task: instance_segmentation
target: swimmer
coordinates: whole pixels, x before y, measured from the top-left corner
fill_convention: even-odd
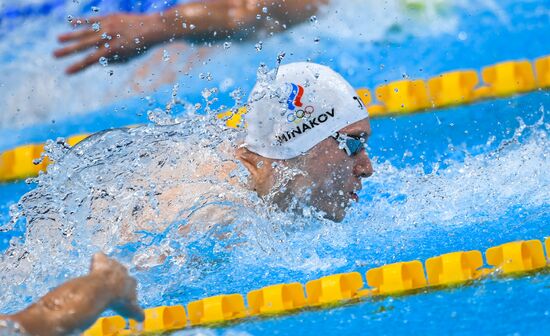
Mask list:
[[[343,220],[350,205],[359,200],[357,193],[362,189],[362,179],[371,176],[374,170],[365,149],[371,130],[367,110],[353,88],[344,78],[328,67],[311,63],[298,62],[280,66],[274,79],[259,80],[249,96],[244,121],[246,128],[237,143],[224,143],[184,159],[172,160],[169,153],[190,153],[189,149],[199,145],[190,145],[185,141],[170,141],[168,147],[156,148],[154,159],[144,162],[142,171],[135,172],[128,193],[112,195],[123,200],[133,198],[135,190],[155,185],[155,206],[139,199],[127,208],[124,203],[117,205],[117,218],[122,218],[119,237],[126,242],[140,240],[140,231],[162,232],[171,223],[186,223],[178,229],[183,236],[193,232],[206,232],[218,224],[229,225],[242,217],[242,208],[255,209],[257,205],[249,198],[254,194],[263,200],[265,206],[300,215],[315,209],[317,216],[338,222]],[[91,221],[96,222],[113,215],[108,211],[115,200],[94,199]],[[243,180],[233,176],[236,170],[242,172]],[[148,258],[155,253],[147,252]]]
[[[208,42],[234,38],[240,40],[253,37],[260,31],[277,32],[306,20],[315,13],[320,5],[328,2],[328,0],[277,1],[255,0],[215,0],[211,1],[196,1],[177,5],[163,12],[142,15],[119,13],[79,21],[85,22],[84,29],[60,35],[58,38],[61,43],[73,43],[54,52],[55,57],[64,57],[72,54],[89,50],[94,51],[66,69],[66,74],[74,74],[98,62],[102,56],[111,62],[126,61],[141,54],[156,45],[179,39],[190,41]],[[258,20],[256,15],[270,15],[271,20]],[[106,41],[102,36],[110,36],[109,47],[104,46]],[[101,25],[99,30],[92,29],[92,24],[97,22]]]
[[[85,330],[93,324],[100,313],[107,309],[113,309],[119,314],[138,321],[143,321],[144,313],[137,303],[136,282],[128,273],[125,267],[101,253],[93,255],[89,274],[69,281],[52,290],[38,301],[21,311],[11,315],[0,315],[0,335],[4,334],[43,335],[66,335]]]
[[[362,189],[362,180],[374,172],[365,148],[371,129],[367,110],[351,85],[341,76],[326,66],[301,62],[280,66],[276,73],[259,80],[249,96],[245,118],[246,128],[242,143],[236,148],[229,146],[235,161],[216,164],[206,152],[192,158],[198,164],[192,177],[184,169],[192,164],[185,160],[165,161],[161,155],[170,156],[173,152],[162,153],[167,149],[179,150],[174,147],[155,152],[156,156],[149,167],[141,166],[131,187],[117,190],[116,198],[98,197],[92,202],[89,221],[113,215],[112,210],[117,209],[116,219],[110,222],[111,227],[117,229],[118,244],[140,239],[139,230],[160,231],[172,223],[187,223],[179,227],[177,233],[185,235],[192,231],[211,230],[214,225],[232,223],[242,212],[242,207],[231,206],[233,201],[254,209],[254,204],[247,204],[247,195],[230,188],[242,184],[247,193],[256,193],[268,205],[300,215],[311,209],[324,218],[338,222],[343,220],[352,202],[358,201],[357,193]],[[23,311],[3,318],[17,324],[28,333],[40,335],[50,331],[54,335],[66,333],[70,330],[83,329],[90,325],[101,311],[109,307],[121,314],[137,320],[143,319],[143,313],[136,303],[135,282],[120,265],[102,255],[95,255],[90,274],[66,283]],[[168,256],[185,261],[185,251],[174,250],[167,246],[152,246],[136,253],[132,262],[138,268],[145,269],[165,262]],[[149,201],[134,203],[125,191],[135,194],[136,186],[152,184],[160,188],[162,181],[170,181],[169,187],[156,194],[155,207],[151,207]],[[242,182],[219,178],[212,186],[207,178],[219,175],[230,176],[238,161],[248,173],[248,181]],[[190,184],[172,183],[187,174],[198,182]],[[167,141],[168,145],[179,146],[176,141]],[[103,229],[101,234],[110,235],[112,231]],[[103,241],[102,236],[96,236],[96,241]],[[109,135],[108,131],[95,136]],[[287,171],[296,172],[288,176]]]
[[[371,132],[367,110],[355,91],[345,79],[328,67],[311,63],[293,63],[280,67],[274,81],[270,83],[259,82],[253,89],[248,102],[248,113],[244,115],[247,126],[244,144],[238,148],[236,155],[250,173],[249,185],[261,198],[272,193],[273,188],[279,188],[270,201],[283,210],[303,211],[305,206],[311,206],[321,212],[325,218],[335,221],[342,221],[351,202],[359,200],[357,194],[362,188],[362,179],[373,174],[372,164],[364,148]],[[300,172],[281,189],[280,168],[293,169]]]
[[[268,80],[259,80],[250,95],[247,104],[248,113],[244,114],[246,129],[236,143],[222,143],[215,148],[206,148],[199,154],[189,152],[197,145],[191,145],[186,141],[170,141],[155,146],[155,152],[134,155],[147,157],[154,155],[154,160],[148,159],[139,165],[144,168],[132,174],[130,186],[111,197],[95,198],[91,206],[92,213],[89,217],[92,223],[99,223],[113,215],[109,211],[115,201],[120,226],[119,237],[124,242],[140,240],[140,231],[161,232],[171,223],[186,223],[178,229],[184,237],[193,232],[206,232],[217,225],[229,225],[242,217],[242,208],[255,209],[256,205],[250,197],[258,196],[265,206],[300,215],[315,209],[317,216],[339,222],[343,220],[350,205],[358,200],[358,193],[362,187],[362,180],[374,172],[365,148],[371,129],[367,110],[350,84],[332,69],[318,64],[298,62],[280,66],[275,78]],[[156,186],[154,207],[147,199],[135,198],[135,190]],[[170,153],[191,153],[184,159],[173,160]],[[135,199],[129,203],[118,203],[117,199]],[[235,178],[233,171],[239,171],[245,178]],[[149,251],[143,254],[148,258],[156,253]]]
[[[153,127],[166,141],[157,141],[157,134],[148,138],[149,127],[114,130],[93,135],[77,146],[83,158],[105,153],[106,145],[121,151],[104,162],[85,161],[93,170],[84,165],[62,186],[85,201],[72,208],[80,220],[69,215],[60,216],[48,206],[53,203],[49,194],[46,202],[39,201],[45,190],[38,188],[22,199],[23,207],[28,200],[41,208],[40,214],[28,213],[28,242],[49,246],[57,258],[65,258],[65,249],[58,247],[88,244],[90,238],[55,236],[43,243],[44,228],[69,225],[66,218],[74,219],[75,231],[96,228],[92,238],[98,249],[123,248],[127,243],[146,241],[143,233],[154,235],[162,232],[163,242],[152,244],[140,244],[131,261],[133,267],[144,271],[167,262],[192,265],[203,256],[189,253],[185,245],[205,239],[223,239],[241,234],[250,222],[262,217],[279,217],[278,211],[298,217],[311,215],[340,223],[344,219],[362,187],[362,180],[374,173],[365,147],[371,131],[368,113],[352,86],[341,76],[326,66],[310,63],[292,63],[278,67],[276,75],[260,78],[249,96],[245,118],[246,127],[243,132],[231,131],[231,141],[211,143],[208,132],[219,131],[218,125],[209,124],[197,134],[177,133],[181,125]],[[40,260],[33,247],[9,250],[3,263],[16,265],[30,256]],[[99,298],[97,313],[110,304],[106,299]],[[111,178],[107,175],[122,168],[125,175]],[[127,141],[136,135],[144,137],[150,141]],[[177,241],[178,249],[164,242]],[[60,172],[67,161],[59,160]],[[54,195],[65,200],[65,192]],[[125,187],[111,187],[120,185],[119,181],[124,181]],[[45,209],[49,212],[47,217],[41,216]],[[85,182],[75,185],[75,179]],[[57,174],[54,169],[47,174]],[[228,239],[231,245],[236,239]]]

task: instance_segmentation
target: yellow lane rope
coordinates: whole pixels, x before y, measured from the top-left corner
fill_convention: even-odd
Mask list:
[[[41,155],[44,149],[44,144],[27,144],[4,152],[0,154],[0,182],[5,182],[18,180],[27,178],[37,176],[40,171],[46,171],[46,167],[49,165],[50,161],[46,156],[41,163],[36,164],[35,160],[41,157]],[[67,145],[73,146],[90,135],[88,134],[81,134],[66,138]]]
[[[426,80],[400,80],[376,87],[374,97],[367,88],[360,88],[356,90],[367,107],[372,118],[404,115],[412,113],[469,104],[482,100],[529,92],[539,89],[550,88],[550,56],[544,56],[532,62],[525,60],[508,61],[488,66],[481,70],[482,83],[476,70],[461,70],[444,73]],[[38,175],[39,171],[44,170],[49,162],[45,159],[41,164],[33,165],[33,160],[38,158],[43,150],[43,144],[28,144],[8,150],[0,154],[0,182],[17,180]],[[218,114],[218,119],[223,119],[228,127],[237,128],[242,124],[242,115],[246,112],[246,108],[242,107],[235,111],[229,111]],[[68,138],[68,143],[73,145],[88,135],[76,135]]]
[[[107,336],[140,334],[154,332],[163,332],[197,326],[214,326],[230,321],[238,322],[250,317],[261,316],[265,317],[295,313],[309,309],[323,309],[345,304],[359,303],[379,295],[405,295],[429,290],[434,291],[450,286],[467,285],[478,279],[492,275],[506,276],[511,275],[516,277],[538,271],[550,266],[544,252],[541,240],[528,240],[507,243],[487,249],[485,253],[485,260],[490,267],[483,267],[482,253],[476,250],[453,252],[427,259],[424,264],[418,260],[390,264],[371,269],[366,272],[366,280],[369,288],[364,288],[363,276],[358,272],[344,273],[329,275],[306,283],[305,287],[300,283],[277,284],[250,291],[246,296],[247,306],[243,296],[239,294],[219,295],[187,303],[187,310],[183,305],[163,306],[145,309],[145,319],[141,326],[131,319],[127,322],[122,316],[115,316],[100,318],[82,335],[87,336]],[[550,256],[550,236],[545,241],[547,255]]]

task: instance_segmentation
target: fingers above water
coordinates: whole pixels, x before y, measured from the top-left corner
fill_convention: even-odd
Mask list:
[[[63,43],[75,40],[81,39],[85,37],[97,34],[97,32],[92,29],[83,29],[77,31],[65,33],[58,36],[58,41]]]
[[[71,45],[54,51],[54,55],[57,57],[63,57],[71,54],[89,49],[90,47],[97,46],[101,43],[101,37],[96,35],[85,37],[76,43]]]
[[[98,62],[101,57],[107,57],[109,53],[109,50],[104,48],[100,48],[95,52],[88,55],[83,59],[80,61],[73,64],[66,69],[66,73],[69,74],[74,74],[81,71],[90,66]]]
[[[125,317],[135,320],[139,322],[143,321],[145,317],[144,312],[141,308],[136,301],[132,300],[133,301],[119,301],[112,304],[110,308],[117,312],[119,314]]]

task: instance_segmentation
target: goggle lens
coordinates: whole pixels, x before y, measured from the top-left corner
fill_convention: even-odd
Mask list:
[[[336,140],[341,144],[341,148],[346,151],[349,157],[355,155],[365,148],[364,142],[361,138],[348,135],[339,133],[337,133],[332,137]]]
[[[348,149],[349,153],[350,156],[354,155],[358,153],[363,149],[364,149],[364,143],[359,139],[352,138],[348,138],[347,140],[346,138],[346,145]]]

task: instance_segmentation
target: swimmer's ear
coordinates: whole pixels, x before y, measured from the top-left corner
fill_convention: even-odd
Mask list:
[[[236,158],[241,161],[250,173],[252,178],[252,188],[261,195],[266,194],[272,186],[274,177],[273,174],[273,164],[275,160],[263,157],[243,147],[239,147],[236,152]]]
[[[251,151],[244,147],[239,147],[236,151],[236,158],[239,159],[251,174],[254,178],[265,178],[272,174],[272,165],[275,160],[264,157]]]
[[[242,162],[242,163],[252,175],[256,175],[258,170],[258,164],[260,160],[261,157],[255,153],[252,152],[246,148],[241,146],[241,147],[237,148],[236,153],[236,158]]]
[[[93,255],[90,268],[90,273],[97,272],[102,272],[107,270],[110,269],[110,259],[103,253],[100,252]]]

